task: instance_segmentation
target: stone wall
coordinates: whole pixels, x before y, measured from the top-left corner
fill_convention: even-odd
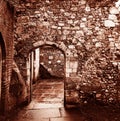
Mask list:
[[[47,70],[51,75],[51,76],[60,77],[64,77],[65,75],[65,62],[64,55],[60,50],[50,46],[45,46],[41,48],[40,49],[40,64],[44,66],[45,70],[46,68]]]
[[[14,30],[15,48],[16,52],[15,53],[15,58],[21,71],[21,72],[25,72],[25,67],[27,55],[30,49],[34,48],[34,43],[41,41],[44,43],[53,42],[63,47],[66,57],[66,69],[65,96],[66,96],[65,100],[70,103],[85,103],[91,100],[95,100],[102,101],[106,103],[115,102],[120,102],[120,90],[119,83],[120,79],[119,75],[120,67],[120,21],[120,9],[119,4],[109,4],[109,6],[101,7],[97,6],[91,7],[87,4],[85,0],[80,0],[71,1],[73,0],[65,1],[60,1],[56,0],[50,1],[49,0],[43,1],[39,1],[31,0],[31,2],[22,2],[16,7],[15,20]],[[21,74],[25,77],[25,73]]]

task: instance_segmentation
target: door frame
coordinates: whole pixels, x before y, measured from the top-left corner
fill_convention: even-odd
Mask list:
[[[28,89],[29,87],[28,91],[29,89],[28,96],[28,102],[29,104],[32,100],[32,92],[33,88],[32,90],[33,81],[32,78],[33,80],[33,75],[31,73],[35,74],[34,73],[33,70],[34,72],[34,67],[33,69],[34,65],[33,66],[34,62],[33,63],[34,59],[34,56],[35,58],[34,53],[35,49],[40,48],[42,46],[47,46],[45,45],[49,46],[54,47],[52,48],[57,47],[55,48],[59,50],[63,53],[64,57],[64,80],[63,78],[64,82],[64,97],[63,95],[64,99],[64,106],[66,102],[65,93],[65,88],[66,74],[66,57],[65,53],[62,49],[57,46],[49,44],[45,44],[41,45],[31,49],[29,52],[27,60],[27,65],[26,63],[27,67],[27,75]]]

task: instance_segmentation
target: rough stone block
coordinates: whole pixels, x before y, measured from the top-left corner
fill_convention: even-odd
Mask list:
[[[78,38],[82,36],[84,36],[84,35],[83,31],[76,31],[75,37]]]
[[[65,25],[63,22],[59,22],[58,25],[59,26],[61,27]]]
[[[68,48],[71,49],[75,49],[75,46],[73,45],[69,45]]]
[[[69,10],[76,12],[74,11],[78,11],[78,8],[76,7],[73,7]]]
[[[87,5],[85,9],[85,11],[89,12],[91,9],[91,8]]]
[[[98,48],[99,47],[102,47],[102,43],[101,42],[98,42],[94,45]]]
[[[107,27],[115,27],[115,23],[113,21],[109,20],[105,20],[104,22],[104,26]]]
[[[70,13],[69,12],[65,12],[64,15],[66,16],[70,16]]]
[[[115,43],[115,47],[120,50],[120,43]]]
[[[52,25],[51,28],[53,29],[57,29],[58,27],[54,25]]]
[[[83,17],[85,18],[82,18],[82,21],[87,21],[87,18]]]
[[[80,27],[82,28],[86,27],[85,23],[80,23]]]
[[[67,35],[71,32],[67,30],[63,30],[63,34],[66,35]]]
[[[108,19],[111,20],[116,21],[117,20],[117,16],[115,15],[113,15],[109,14]]]
[[[115,7],[111,7],[109,10],[110,13],[113,14],[119,14],[119,10]]]
[[[75,97],[71,96],[67,96],[69,97],[66,97],[66,104],[74,104],[79,103],[79,98],[74,96]]]
[[[73,24],[73,20],[68,20],[67,23],[69,24]]]
[[[49,56],[49,58],[51,61],[54,57],[53,56]]]
[[[69,30],[70,30],[70,27],[62,27],[62,29]]]
[[[69,29],[74,30],[79,30],[81,28],[78,26],[74,26],[76,27],[72,27]]]
[[[101,98],[101,94],[96,94],[96,98]]]

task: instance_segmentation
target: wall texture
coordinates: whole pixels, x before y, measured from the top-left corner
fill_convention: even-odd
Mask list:
[[[44,47],[40,48],[40,63],[43,67],[44,65],[45,70],[46,68],[47,70],[51,75],[52,76],[59,77],[63,77],[65,76],[64,72],[65,74],[65,62],[64,55],[60,50],[55,48],[56,47],[46,46],[42,46]]]
[[[46,0],[46,2],[39,1],[41,2],[32,1],[25,4],[21,4],[17,9],[16,16],[15,33],[15,37],[16,57],[21,59],[21,62],[19,60],[19,65],[24,65],[23,60],[28,50],[32,48],[34,42],[36,42],[40,40],[45,41],[52,41],[59,44],[63,43],[67,46],[68,54],[68,58],[73,59],[75,58],[74,51],[77,51],[78,61],[77,74],[70,68],[66,72],[70,72],[66,79],[66,94],[68,102],[81,102],[88,101],[87,97],[88,98],[93,98],[107,102],[118,101],[119,99],[119,48],[120,43],[119,40],[119,12],[118,7],[117,9],[113,3],[111,6],[99,8],[95,7],[89,7],[84,0],[80,1],[50,1]],[[74,66],[74,62],[70,64],[66,62],[68,65],[70,67]],[[18,55],[21,54],[21,58]],[[19,66],[22,68],[23,66]]]
[[[9,110],[9,109],[11,106],[11,100],[9,92],[10,81],[11,77],[11,72],[13,57],[13,7],[11,7],[11,5],[6,2],[2,0],[0,0],[0,31],[2,38],[2,40],[0,40],[1,41],[0,44],[2,43],[3,58],[2,65],[2,81],[1,79],[2,87],[2,95],[1,93],[2,97],[1,97],[2,99],[1,104],[1,108],[5,110]]]
[[[17,65],[15,67],[14,56],[14,31],[13,33],[14,27],[14,6],[10,3],[3,0],[0,0],[0,44],[2,51],[2,67],[0,67],[2,70],[2,77],[0,80],[1,86],[0,88],[1,92],[0,111],[5,112],[9,111],[11,109],[18,104],[24,101],[26,96],[26,91],[25,80],[24,82],[21,76],[18,68]],[[19,86],[14,89],[14,88],[16,85]],[[18,88],[19,87],[21,88]]]
[[[43,43],[55,43],[64,49],[65,56],[66,62],[66,74],[65,91],[66,99],[67,103],[86,103],[92,100],[99,101],[107,103],[118,102],[120,101],[120,88],[119,83],[120,79],[119,75],[120,71],[120,14],[120,8],[119,4],[112,3],[107,6],[89,6],[85,0],[79,0],[71,1],[73,0],[65,1],[54,0],[52,1],[48,0],[44,1],[40,0],[32,0],[28,2],[21,2],[15,7],[16,11],[15,16],[14,30],[15,50],[15,59],[20,69],[22,74],[25,79],[27,78],[26,71],[26,59],[28,54],[31,49],[35,47],[33,44],[43,40]]]

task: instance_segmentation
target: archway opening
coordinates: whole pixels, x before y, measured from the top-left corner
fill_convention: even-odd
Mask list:
[[[31,75],[29,76],[30,84],[30,94],[31,100],[43,105],[44,104],[48,104],[48,105],[52,104],[53,107],[53,103],[54,104],[58,106],[63,106],[64,102],[64,91],[65,73],[65,66],[66,64],[65,55],[63,51],[57,47],[53,45],[43,45],[33,49],[32,50],[29,55],[29,63],[28,61],[29,70],[28,75]]]
[[[2,111],[4,107],[2,106],[5,106],[1,103],[3,102],[2,99],[2,82],[4,73],[5,73],[3,69],[4,62],[6,53],[5,52],[5,46],[3,38],[1,32],[0,35],[0,111]]]

